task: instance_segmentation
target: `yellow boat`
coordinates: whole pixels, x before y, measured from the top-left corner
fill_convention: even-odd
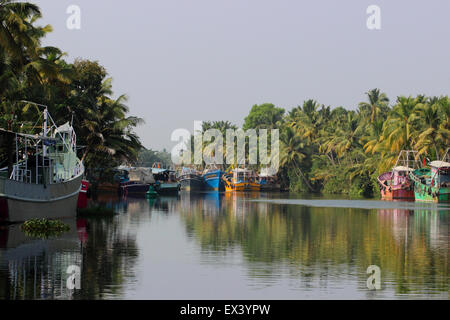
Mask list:
[[[246,169],[237,168],[223,175],[223,179],[225,187],[225,192],[240,191],[253,191],[255,192],[260,191],[260,185],[257,180],[257,176],[252,170]]]

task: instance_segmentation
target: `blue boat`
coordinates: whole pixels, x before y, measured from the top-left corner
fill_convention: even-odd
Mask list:
[[[211,169],[206,171],[203,175],[204,186],[205,190],[210,191],[224,191],[224,186],[222,178],[224,172],[219,169]]]

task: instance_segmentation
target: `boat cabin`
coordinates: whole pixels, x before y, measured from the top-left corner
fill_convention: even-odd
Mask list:
[[[428,164],[431,168],[431,185],[435,187],[443,187],[445,188],[450,187],[450,164],[449,162],[441,161],[433,161]]]

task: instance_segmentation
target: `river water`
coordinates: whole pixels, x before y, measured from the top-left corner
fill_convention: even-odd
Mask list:
[[[114,195],[103,194],[89,204],[115,209],[116,215],[109,217],[93,217],[65,220],[72,230],[58,237],[44,240],[26,237],[18,225],[0,227],[0,299],[450,299],[449,239],[450,233],[450,207],[444,205],[345,199],[341,198],[280,194],[220,194],[210,193],[191,195],[182,193],[177,197],[163,197],[155,199],[121,199]],[[369,290],[367,286],[367,268],[371,265],[379,266],[381,290]],[[68,269],[79,282],[67,283]]]

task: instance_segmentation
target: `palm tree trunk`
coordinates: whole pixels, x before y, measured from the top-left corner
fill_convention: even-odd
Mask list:
[[[295,160],[294,161],[294,168],[295,166],[297,177],[298,175],[297,171],[301,173],[300,174],[303,180],[307,186],[310,190],[310,191],[315,192],[316,192],[312,187],[309,182],[304,175],[302,171],[298,165],[297,164]]]
[[[436,160],[440,160],[440,158],[436,144],[434,142],[434,147],[436,154]]]

